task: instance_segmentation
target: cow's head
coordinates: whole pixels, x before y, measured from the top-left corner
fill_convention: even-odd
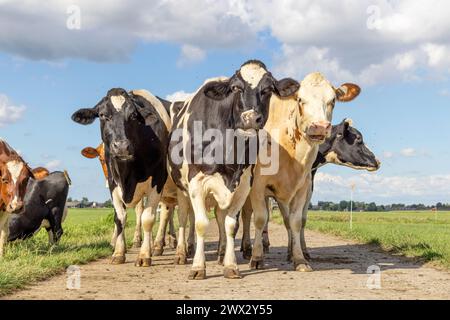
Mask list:
[[[268,118],[270,99],[273,93],[284,98],[295,94],[299,87],[299,83],[292,79],[287,78],[279,81],[275,79],[262,62],[256,60],[252,60],[243,64],[239,70],[229,79],[221,81],[214,81],[207,83],[204,87],[203,91],[206,96],[217,101],[223,102],[223,105],[232,105],[232,116],[234,129],[243,131],[252,130],[258,130],[263,128]]]
[[[28,181],[33,177],[33,172],[25,162],[18,156],[12,158],[5,162],[0,161],[0,173],[1,177],[0,186],[0,211],[5,211],[11,213],[19,212],[23,207]]]
[[[72,120],[80,124],[87,125],[93,123],[97,117],[100,119],[101,134],[105,149],[108,150],[110,155],[114,158],[120,161],[128,161],[134,159],[135,146],[142,139],[143,133],[146,127],[145,122],[146,117],[153,111],[146,109],[151,107],[149,107],[136,103],[133,97],[123,89],[119,88],[115,88],[108,91],[107,95],[94,107],[89,109],[81,109],[75,112],[72,116]]]
[[[331,136],[320,148],[320,150],[324,155],[327,162],[345,166],[360,170],[376,171],[380,168],[380,163],[376,157],[364,143],[362,134],[357,129],[352,126],[352,121],[349,119],[345,119],[338,125],[333,127]]]
[[[300,130],[309,141],[313,143],[323,143],[327,137],[331,135],[331,123],[333,110],[336,101],[345,102],[351,101],[359,95],[360,91],[360,87],[354,84],[348,83],[344,84],[336,89],[321,73],[311,73],[305,77],[300,86],[298,93],[298,97],[301,119]]]
[[[98,158],[100,162],[105,178],[108,179],[108,174],[106,162],[105,157],[104,145],[102,142],[97,148],[87,147],[82,150],[81,153],[83,156],[89,159],[93,159]]]

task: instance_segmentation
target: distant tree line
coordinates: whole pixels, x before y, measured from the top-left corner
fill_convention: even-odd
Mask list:
[[[412,211],[431,210],[446,211],[450,211],[450,204],[445,204],[440,202],[435,205],[414,204],[408,205],[400,203],[387,205],[378,205],[374,202],[367,203],[363,202],[353,201],[353,210],[356,211],[381,212],[392,211]],[[350,201],[343,200],[338,203],[327,201],[320,201],[315,205],[310,204],[310,210],[336,211],[350,211],[351,205]]]

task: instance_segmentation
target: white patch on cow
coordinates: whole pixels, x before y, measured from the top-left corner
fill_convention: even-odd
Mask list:
[[[142,97],[149,101],[151,105],[155,108],[160,117],[164,123],[168,131],[172,130],[171,129],[171,124],[170,117],[165,108],[159,99],[158,99],[148,91],[146,90],[132,90],[131,93]]]
[[[113,105],[113,106],[119,113],[122,109],[123,105],[125,102],[125,97],[121,96],[122,95],[119,95],[115,96],[111,96],[110,100]]]
[[[331,121],[333,108],[333,100],[337,97],[334,89],[330,82],[320,73],[312,73],[307,75],[301,83],[298,95],[299,99],[303,105],[303,117],[302,121],[309,124],[320,121]]]
[[[267,70],[266,70],[259,65],[255,63],[250,63],[241,67],[240,72],[241,76],[245,82],[246,81],[250,85],[252,89],[256,88],[263,77],[267,72]]]
[[[353,124],[353,120],[350,118],[346,118],[345,121],[350,127],[351,127],[355,126]]]
[[[24,167],[24,166],[23,162],[15,160],[7,162],[7,168],[11,176],[14,186],[17,182],[22,171]],[[16,194],[11,203],[11,206],[14,210],[17,206],[18,200],[18,194],[17,196]]]
[[[7,168],[11,176],[13,183],[16,184],[21,172],[23,168],[24,167],[23,162],[15,160],[13,161],[7,162]]]

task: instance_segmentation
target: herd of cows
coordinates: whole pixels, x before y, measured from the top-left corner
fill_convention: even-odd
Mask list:
[[[214,209],[219,231],[218,262],[224,266],[224,278],[240,278],[234,247],[240,214],[243,224],[242,252],[252,269],[262,268],[269,244],[268,237],[269,197],[278,203],[288,235],[287,256],[297,271],[311,271],[304,233],[309,203],[312,195],[314,177],[318,168],[329,163],[370,171],[378,170],[381,164],[364,143],[362,135],[353,125],[351,119],[344,119],[339,125],[331,126],[334,103],[351,101],[359,95],[360,89],[356,84],[347,83],[335,88],[321,73],[310,73],[301,82],[288,78],[276,80],[261,61],[251,60],[243,64],[232,76],[207,80],[187,101],[168,102],[144,90],[111,89],[94,107],[77,110],[72,116],[72,120],[83,125],[90,125],[99,117],[102,143],[96,148],[89,147],[82,150],[83,157],[99,159],[110,191],[115,214],[115,225],[111,243],[114,249],[111,264],[124,264],[126,251],[125,226],[128,207],[136,210],[136,225],[133,246],[140,248],[135,265],[141,267],[150,267],[152,256],[163,254],[167,226],[170,222],[171,235],[175,234],[172,218],[177,207],[179,226],[177,238],[170,242],[176,245],[175,264],[185,264],[188,257],[194,257],[188,279],[206,279],[205,234],[209,223],[208,212]],[[5,242],[30,237],[42,227],[47,229],[50,243],[58,242],[63,233],[62,224],[67,213],[65,203],[71,182],[67,172],[50,173],[44,168],[31,169],[18,153],[0,139],[0,260],[3,253]],[[155,240],[152,231],[159,205],[160,209],[160,224]],[[250,231],[252,219],[255,231],[252,245]],[[276,172],[267,171],[274,160],[277,168]]]

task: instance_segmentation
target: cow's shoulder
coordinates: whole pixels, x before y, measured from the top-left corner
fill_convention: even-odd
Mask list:
[[[167,132],[170,132],[171,128],[171,123],[170,119],[169,114],[167,110],[162,101],[148,91],[141,89],[139,90],[132,90],[131,93],[136,103],[140,104],[141,106],[146,107],[153,111],[149,116],[149,119],[146,119],[146,121],[153,122],[156,120],[158,122],[162,122]]]

